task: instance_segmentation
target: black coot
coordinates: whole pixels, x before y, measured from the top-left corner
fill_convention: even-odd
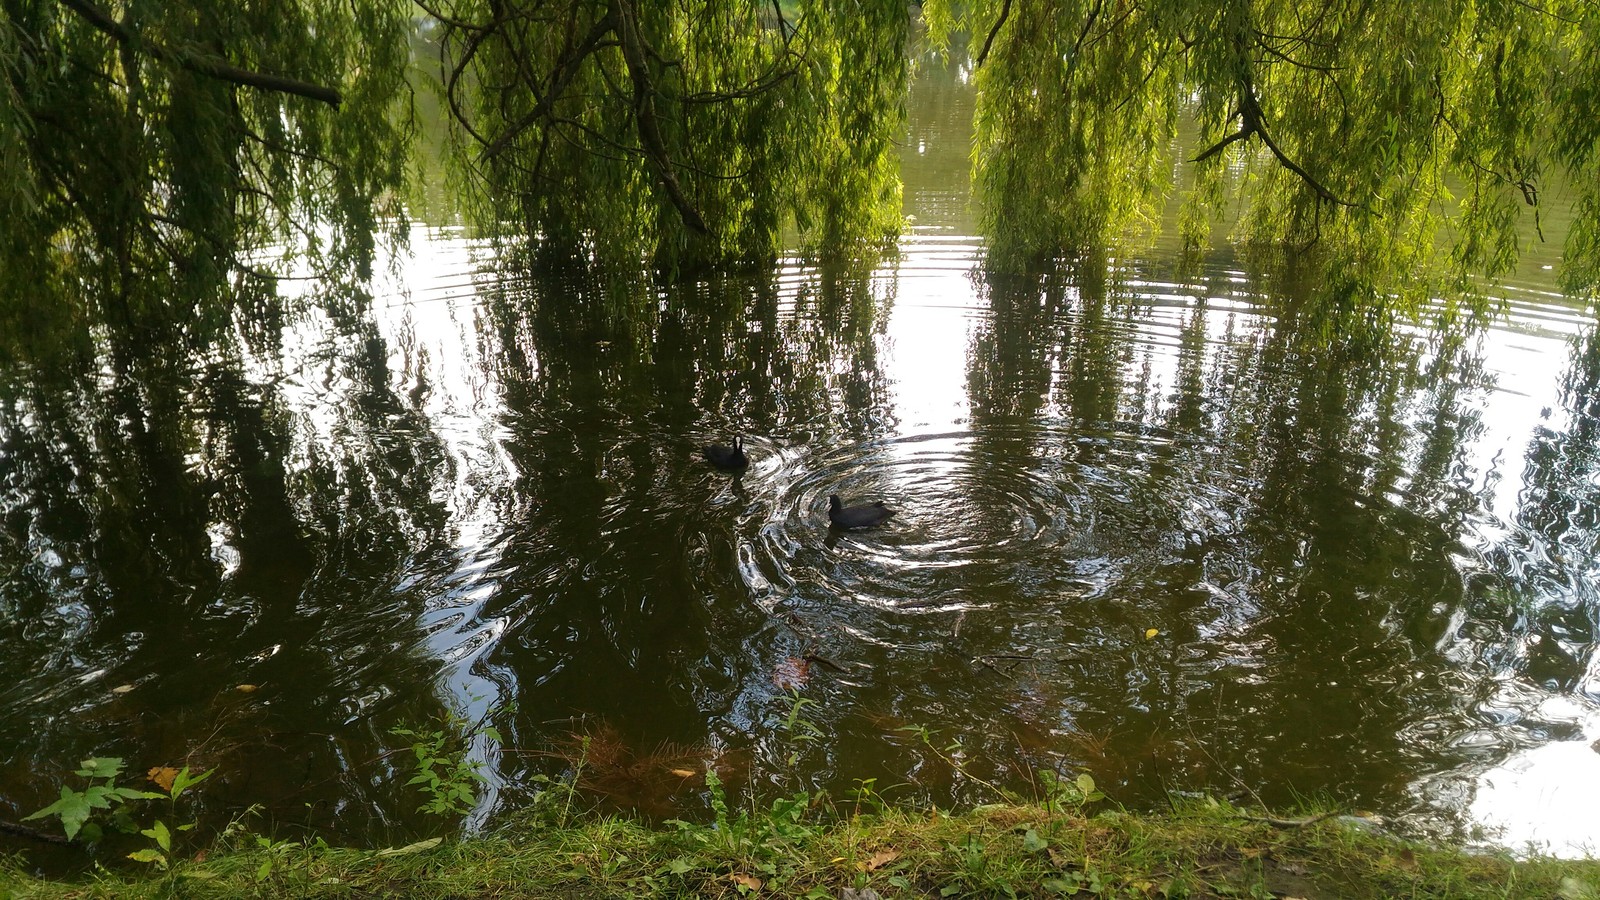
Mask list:
[[[713,444],[701,448],[701,453],[708,462],[717,468],[729,471],[737,471],[745,469],[749,465],[749,460],[742,448],[742,437],[736,436],[732,446]]]
[[[843,506],[837,494],[829,496],[829,519],[833,526],[846,529],[871,527],[881,524],[894,515],[894,511],[886,507],[883,501],[877,501],[871,504],[854,506]]]

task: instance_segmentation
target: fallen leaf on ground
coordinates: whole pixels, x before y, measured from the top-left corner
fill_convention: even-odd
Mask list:
[[[861,864],[860,868],[867,872],[872,872],[897,859],[901,856],[900,852],[892,850],[883,850],[875,853]]]
[[[112,694],[125,694],[134,690],[135,686],[132,684],[123,684],[111,689]]]
[[[672,768],[668,771],[673,775],[682,778],[691,778],[696,777],[699,773],[695,771],[682,768]]]
[[[735,873],[729,875],[728,879],[738,886],[753,891],[757,891],[761,890],[763,883],[760,879],[744,874]]]
[[[235,687],[236,691],[243,693],[252,693],[258,690],[258,686],[254,684],[240,684]]]

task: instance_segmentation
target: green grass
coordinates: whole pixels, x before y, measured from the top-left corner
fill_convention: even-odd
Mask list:
[[[799,795],[751,811],[718,810],[715,823],[650,825],[614,817],[584,816],[563,827],[535,816],[483,836],[372,851],[278,842],[237,830],[198,860],[175,860],[170,872],[107,872],[71,881],[40,880],[24,875],[20,859],[0,867],[0,898],[184,897],[431,898],[842,897],[847,889],[883,897],[1087,897],[1511,898],[1600,899],[1600,862],[1522,859],[1402,842],[1336,818],[1272,822],[1224,805],[1201,801],[1165,815],[1059,812],[1041,805],[989,805],[959,814],[889,808],[844,811]]]

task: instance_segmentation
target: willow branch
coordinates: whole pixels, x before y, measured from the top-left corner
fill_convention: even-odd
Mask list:
[[[1218,154],[1232,144],[1250,138],[1255,132],[1251,125],[1246,125],[1239,130],[1227,136],[1197,156],[1191,159],[1190,163],[1198,163]]]
[[[647,157],[653,164],[670,199],[686,225],[695,231],[704,234],[709,230],[699,212],[684,193],[676,175],[659,128],[654,101],[656,92],[649,75],[646,51],[631,4],[626,0],[615,0],[609,13],[615,24],[626,66],[633,85],[635,119],[641,143]]]
[[[534,107],[487,145],[483,153],[484,159],[493,159],[530,126],[549,117],[554,103],[563,95],[580,70],[583,61],[602,46],[602,40],[613,30],[611,21],[602,19],[593,26],[579,46],[559,62],[551,75],[550,84]]]
[[[990,51],[992,44],[1001,28],[1008,18],[1011,10],[1011,0],[1004,0],[1001,10],[995,22],[988,33],[983,46],[976,60],[977,67],[983,65]]]
[[[170,48],[158,43],[145,40],[88,0],[57,0],[60,4],[75,13],[92,27],[124,45],[146,53],[157,59],[201,75],[249,87],[300,96],[339,107],[342,101],[340,92],[332,88],[288,77],[258,72],[235,66],[215,57],[201,56]]]
[[[1096,0],[1078,33],[1069,57],[1069,67],[1075,69],[1086,38],[1098,18],[1103,6],[1103,0]]]
[[[1258,137],[1282,166],[1299,177],[1321,200],[1348,207],[1355,205],[1339,198],[1302,167],[1293,161],[1279,146],[1267,131],[1264,114],[1260,106],[1249,71],[1245,70],[1240,77],[1240,99],[1236,114],[1242,123],[1239,130],[1227,136],[1191,160],[1195,164],[1216,155],[1234,143],[1246,140],[1253,136]]]
[[[459,19],[446,15],[434,4],[430,4],[429,0],[412,0],[415,4],[431,17],[442,23],[464,31],[483,30],[482,27],[466,20]]]

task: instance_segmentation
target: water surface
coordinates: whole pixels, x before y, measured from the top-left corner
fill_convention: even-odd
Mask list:
[[[1158,248],[1138,257],[1071,260],[1033,275],[989,270],[967,200],[967,88],[950,77],[919,82],[906,151],[908,233],[889,258],[820,265],[792,258],[768,272],[668,284],[535,267],[446,227],[417,226],[412,247],[362,316],[308,315],[274,339],[207,354],[164,353],[107,330],[75,366],[7,365],[0,379],[0,817],[15,820],[51,801],[79,758],[122,755],[133,770],[185,762],[216,770],[199,803],[218,822],[260,803],[272,829],[306,829],[370,845],[436,831],[407,787],[408,742],[389,731],[449,717],[499,730],[472,743],[490,779],[473,825],[531,801],[540,775],[572,777],[605,802],[655,815],[694,814],[708,764],[739,791],[871,788],[892,799],[965,804],[1036,789],[1039,771],[1089,772],[1118,803],[1159,808],[1167,791],[1208,791],[1284,807],[1315,796],[1421,829],[1502,828],[1501,840],[1591,844],[1594,825],[1558,805],[1600,781],[1595,698],[1597,348],[1588,314],[1555,293],[1538,259],[1505,290],[1507,318],[1462,340],[1407,326],[1377,342],[1328,342],[1297,313],[1305,291],[1292,270],[1252,271],[1225,249],[1188,268]],[[885,527],[845,534],[827,528],[830,493],[897,509]],[[737,477],[711,469],[695,449],[743,434],[753,465]]]

